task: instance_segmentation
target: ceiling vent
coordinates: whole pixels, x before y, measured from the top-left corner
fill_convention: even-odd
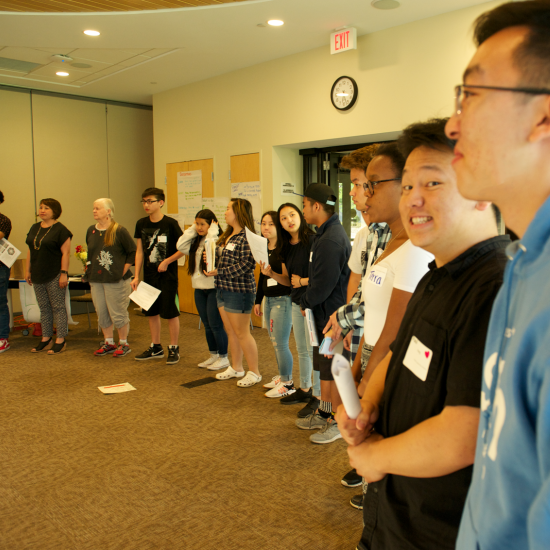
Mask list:
[[[56,54],[51,57],[51,61],[58,63],[70,64],[74,60],[70,56],[61,54]]]
[[[24,73],[26,74],[37,68],[42,66],[42,64],[30,62],[7,58],[0,57],[0,69]]]

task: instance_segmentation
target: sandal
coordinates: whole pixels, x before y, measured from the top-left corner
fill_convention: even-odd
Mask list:
[[[41,341],[40,344],[31,350],[32,353],[36,353],[47,350],[51,349],[53,345],[53,340],[51,336],[48,341]]]
[[[66,348],[66,342],[64,339],[62,343],[55,343],[52,347],[52,349],[48,351],[48,355],[52,355],[57,354],[63,352]]]
[[[239,371],[241,372],[234,370],[230,365],[224,372],[216,374],[216,379],[221,380],[226,380],[232,378],[240,378],[244,377],[245,373],[244,371]]]
[[[262,381],[262,377],[261,375],[259,376],[252,372],[253,371],[248,371],[248,372],[245,377],[237,382],[237,386],[242,387],[250,387]]]

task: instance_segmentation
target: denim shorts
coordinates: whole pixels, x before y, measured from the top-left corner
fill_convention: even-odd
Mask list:
[[[255,293],[241,293],[228,291],[220,289],[217,289],[216,299],[218,308],[223,307],[226,312],[231,313],[236,313],[251,314],[255,301]]]

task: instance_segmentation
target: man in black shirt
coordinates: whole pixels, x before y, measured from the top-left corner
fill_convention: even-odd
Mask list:
[[[459,524],[472,473],[479,416],[481,381],[485,338],[493,301],[502,282],[508,237],[498,236],[495,212],[489,203],[466,200],[459,194],[452,164],[454,143],[444,135],[445,119],[410,125],[398,139],[399,148],[407,159],[402,180],[401,217],[411,241],[434,255],[435,260],[413,294],[391,350],[374,371],[362,399],[362,412],[356,420],[350,420],[341,406],[337,415],[342,435],[349,444],[350,464],[369,482],[363,505],[364,528],[359,548],[363,550],[392,549],[454,549]]]

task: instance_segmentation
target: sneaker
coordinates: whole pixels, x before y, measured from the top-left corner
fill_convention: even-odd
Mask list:
[[[213,363],[209,366],[207,368],[212,371],[219,370],[226,368],[230,366],[230,363],[228,357],[218,357],[218,359]]]
[[[265,388],[271,389],[277,387],[280,382],[280,375],[277,375],[273,377],[271,381],[263,385],[264,389]]]
[[[94,353],[94,355],[99,356],[104,356],[113,353],[117,350],[117,346],[113,344],[109,344],[105,342],[101,342],[100,345],[99,349],[97,349]]]
[[[262,381],[262,377],[261,375],[257,375],[253,372],[249,370],[245,377],[240,380],[237,382],[237,386],[242,387],[250,387]]]
[[[161,344],[155,345],[152,343],[150,347],[141,354],[136,356],[135,355],[135,360],[142,360],[157,359],[164,358],[164,351]]]
[[[122,357],[131,352],[132,351],[130,348],[128,344],[122,344],[120,342],[116,350],[113,354],[113,357]]]
[[[264,394],[268,398],[281,398],[290,395],[296,391],[291,380],[285,384],[284,382],[279,382],[279,384]]]
[[[363,497],[364,497],[363,493],[361,493],[351,498],[350,503],[351,506],[359,510],[363,510]]]
[[[179,346],[174,346],[170,345],[169,347],[168,345],[168,358],[166,362],[166,364],[174,364],[178,363],[180,359],[179,350]]]
[[[355,469],[354,469],[349,472],[342,478],[341,483],[343,486],[352,488],[357,487],[362,485],[362,476],[358,475]]]
[[[230,365],[224,372],[219,373],[215,375],[215,378],[219,380],[225,380],[233,378],[240,378],[244,377],[245,373],[244,370],[239,372],[239,371],[234,370]]]
[[[301,402],[307,403],[311,399],[312,395],[312,387],[307,392],[301,389],[298,389],[290,395],[287,396],[281,400],[281,404],[289,405],[294,404],[303,403]]]
[[[322,429],[326,426],[327,420],[317,413],[318,414],[312,414],[305,418],[299,419],[295,421],[296,426],[301,429],[306,430]]]
[[[8,339],[0,339],[0,353],[4,352],[10,349],[10,345]]]
[[[308,404],[297,413],[298,418],[304,418],[316,412],[318,408],[319,404],[319,399],[314,396],[309,400]]]
[[[203,368],[205,368],[209,366],[215,362],[218,358],[219,357],[218,354],[211,354],[211,357],[205,361],[202,361],[204,362],[198,364],[198,367]]]
[[[315,444],[327,444],[332,442],[338,439],[343,438],[336,423],[332,422],[328,423],[328,421],[323,428],[318,432],[310,436],[310,441]]]

